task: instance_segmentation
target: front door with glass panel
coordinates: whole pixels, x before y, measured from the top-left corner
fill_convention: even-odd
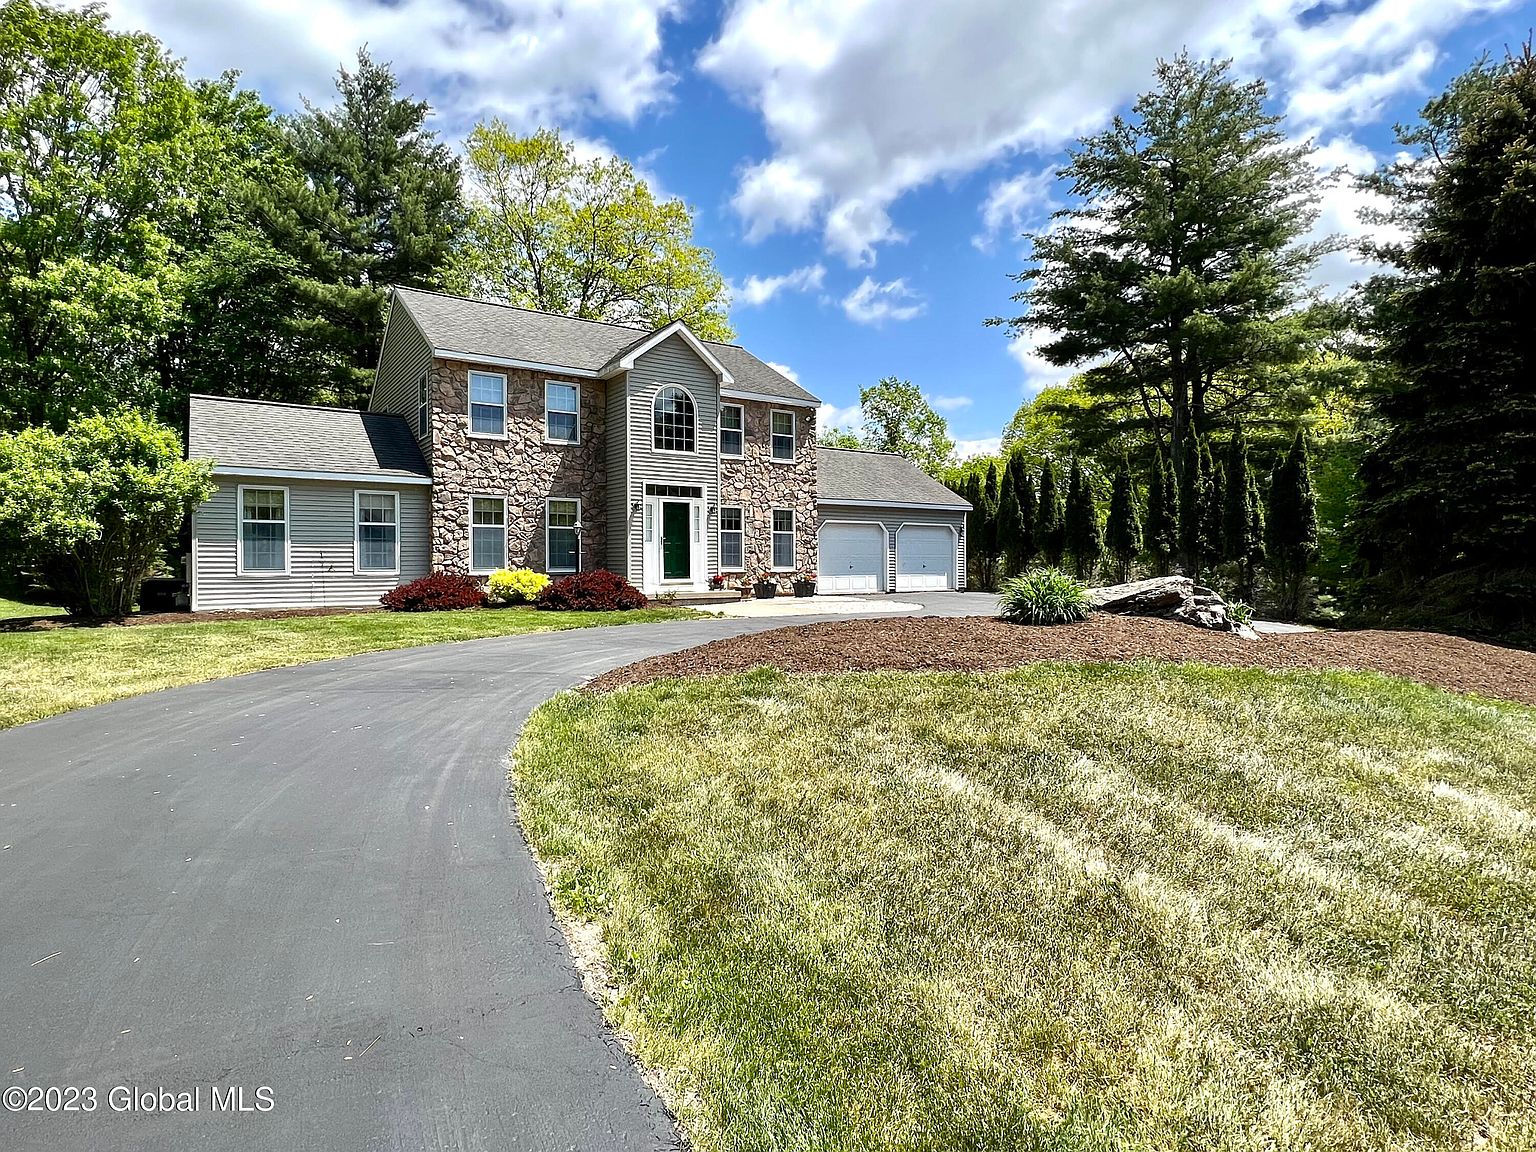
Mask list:
[[[690,581],[692,575],[692,547],[691,530],[692,508],[691,503],[676,501],[663,501],[661,505],[661,575],[664,582]]]

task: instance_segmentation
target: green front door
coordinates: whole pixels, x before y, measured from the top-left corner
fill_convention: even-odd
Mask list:
[[[691,544],[689,533],[690,505],[686,503],[666,502],[662,504],[662,580],[688,580],[691,576]]]

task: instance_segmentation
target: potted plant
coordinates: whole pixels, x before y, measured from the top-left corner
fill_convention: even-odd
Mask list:
[[[725,575],[721,573],[715,573],[709,577],[708,585],[711,591],[721,591],[726,587],[727,579]]]
[[[753,590],[756,598],[763,599],[775,598],[779,590],[777,579],[771,571],[762,571],[756,578],[753,584]]]
[[[814,595],[816,590],[817,574],[814,570],[805,570],[796,573],[792,581],[793,596],[800,598],[810,597]]]

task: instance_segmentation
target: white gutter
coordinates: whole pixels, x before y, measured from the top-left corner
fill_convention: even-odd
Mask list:
[[[374,484],[431,485],[432,481],[430,477],[373,472],[316,471],[291,469],[275,469],[250,466],[215,466],[211,473],[216,476],[248,477],[326,481],[354,482]]]
[[[867,507],[938,511],[954,513],[963,513],[971,509],[970,504],[941,504],[880,500],[861,500],[841,498],[831,498],[817,497],[818,505],[828,505],[846,507]]]

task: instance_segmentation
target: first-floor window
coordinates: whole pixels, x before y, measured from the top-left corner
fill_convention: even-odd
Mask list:
[[[472,497],[470,534],[471,572],[492,572],[505,567],[506,547],[506,518],[505,499],[501,497]]]
[[[738,507],[721,507],[719,514],[719,538],[720,566],[722,570],[741,570],[744,564],[742,508]]]
[[[392,492],[360,492],[356,496],[357,567],[360,572],[381,572],[392,573],[398,570],[398,495]]]
[[[547,531],[546,541],[547,557],[546,570],[551,573],[571,573],[579,570],[579,536],[580,500],[564,499],[550,499],[547,504]]]
[[[287,571],[287,546],[288,536],[287,489],[242,487],[239,491],[240,505],[240,571],[245,572],[268,572],[281,573]]]
[[[774,570],[789,570],[795,567],[795,512],[791,509],[773,509],[772,514],[772,560]]]

